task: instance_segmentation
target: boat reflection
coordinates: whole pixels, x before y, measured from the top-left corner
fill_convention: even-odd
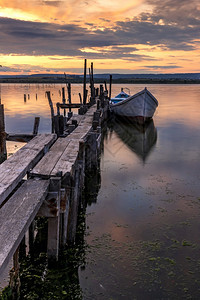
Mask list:
[[[157,130],[155,127],[153,119],[151,119],[148,123],[142,124],[135,123],[129,122],[122,122],[119,118],[115,118],[112,123],[111,126],[111,130],[114,130],[118,137],[128,146],[131,151],[135,152],[140,159],[144,162],[145,162],[150,153],[154,147],[156,143],[157,139]]]

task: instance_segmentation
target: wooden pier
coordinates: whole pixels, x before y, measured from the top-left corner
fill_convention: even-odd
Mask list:
[[[29,232],[29,237],[28,241],[30,250],[34,239],[34,219],[38,216],[43,216],[48,218],[48,239],[47,252],[49,260],[57,260],[60,248],[69,243],[74,243],[76,232],[78,208],[81,202],[81,195],[84,184],[86,170],[95,170],[100,149],[101,137],[101,127],[104,121],[107,117],[108,109],[108,99],[104,94],[93,100],[89,106],[84,108],[84,114],[72,115],[70,119],[61,115],[54,116],[58,123],[56,134],[39,134],[34,136],[28,143],[0,165],[0,274],[4,269],[13,257],[15,278],[17,275],[19,262],[18,261],[20,244],[24,239],[25,233]],[[64,127],[59,120],[64,118]],[[61,105],[62,110],[66,107]],[[58,127],[61,124],[62,130]]]

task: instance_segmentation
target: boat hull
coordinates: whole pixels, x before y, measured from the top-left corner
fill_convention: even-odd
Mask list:
[[[158,102],[152,94],[146,89],[144,89],[144,90],[120,102],[115,104],[111,104],[110,108],[113,113],[124,118],[132,119],[140,123],[142,123],[146,122],[152,118],[158,105]]]

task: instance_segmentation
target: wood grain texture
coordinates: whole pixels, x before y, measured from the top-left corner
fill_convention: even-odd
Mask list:
[[[29,227],[36,215],[38,211],[48,192],[49,180],[34,180],[30,179],[23,184],[0,210],[0,272],[2,272],[4,268],[10,260],[15,252]]]
[[[15,188],[23,178],[30,169],[32,169],[42,157],[48,150],[50,146],[55,142],[56,136],[55,134],[42,134],[38,135],[34,138],[27,144],[19,150],[14,154],[7,160],[0,165],[0,205],[4,201]]]

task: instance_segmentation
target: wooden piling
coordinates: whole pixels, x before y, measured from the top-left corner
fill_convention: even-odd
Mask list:
[[[96,88],[95,91],[95,96],[98,97],[99,95],[99,88]]]
[[[40,121],[40,117],[35,117],[34,125],[33,130],[33,134],[36,135],[38,134],[38,130]]]
[[[29,227],[29,253],[32,257],[33,252],[34,238],[34,237],[35,221],[33,221]]]
[[[82,103],[82,98],[81,93],[79,93],[80,103],[81,105]]]
[[[50,106],[51,114],[52,128],[52,133],[56,132],[55,131],[55,126],[54,115],[54,111],[53,104],[51,98],[50,91],[47,91],[46,94],[48,98],[49,106]]]
[[[68,97],[68,102],[71,106],[71,85],[70,81],[67,85]],[[69,112],[71,112],[71,107],[69,107]]]
[[[5,130],[4,113],[4,108],[3,104],[0,104],[0,163],[2,163],[5,159],[6,161],[7,156],[6,145],[6,135]]]
[[[87,105],[86,104],[87,97],[86,92],[87,94],[86,89],[86,73],[87,65],[87,61],[85,58],[84,63],[84,75],[83,90],[83,105]]]
[[[109,88],[109,99],[111,99],[112,85],[112,75],[110,75]]]
[[[64,105],[66,102],[65,93],[65,89],[66,88],[62,87],[62,101]]]
[[[95,95],[94,80],[94,73],[93,66],[93,62],[91,62],[91,79],[92,83],[91,92],[92,102],[96,101],[95,100]]]
[[[107,84],[105,80],[104,83],[106,93],[108,93]]]
[[[60,196],[61,182],[61,178],[59,177],[54,177],[56,178],[51,178],[50,183],[50,187],[49,192],[57,193],[57,202],[56,202],[58,206],[53,210],[55,210],[55,214],[48,218],[48,234],[47,253],[49,261],[53,261],[58,259],[59,249],[59,240],[60,220],[60,211],[59,213],[60,205]],[[53,202],[54,199],[55,201],[55,197],[53,197],[53,199],[49,202]]]

